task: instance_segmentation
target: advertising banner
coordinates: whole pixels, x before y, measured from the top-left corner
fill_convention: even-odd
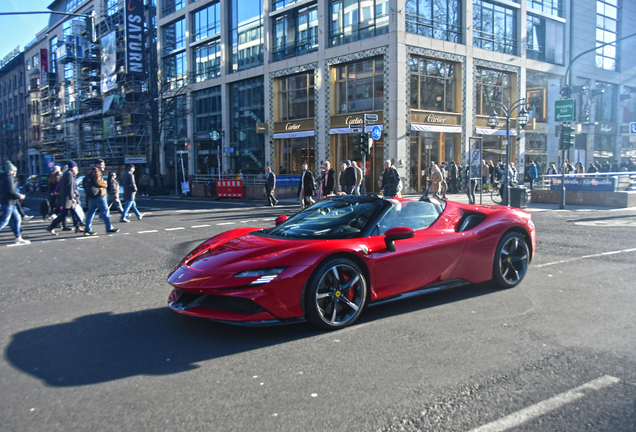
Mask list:
[[[127,0],[125,3],[125,41],[126,39],[125,55],[126,73],[131,74],[145,74],[144,65],[144,9],[143,0]]]
[[[101,38],[101,68],[100,87],[102,94],[106,93],[116,87],[116,34],[114,31]]]
[[[604,191],[615,191],[617,184],[617,177],[569,177],[565,176],[565,189],[568,190]],[[550,177],[551,190],[561,190],[561,176]]]
[[[48,50],[44,48],[40,50],[40,87],[44,87],[48,84],[47,80],[48,76]]]

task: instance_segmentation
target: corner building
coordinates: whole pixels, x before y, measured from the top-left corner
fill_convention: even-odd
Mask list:
[[[383,160],[392,159],[401,176],[407,192],[425,192],[431,160],[468,163],[469,137],[483,137],[483,156],[487,160],[505,159],[505,117],[498,111],[500,123],[494,130],[486,125],[495,101],[526,99],[531,123],[518,132],[513,112],[511,121],[510,160],[516,163],[520,177],[532,158],[542,165],[558,157],[558,141],[552,107],[558,98],[569,59],[571,2],[555,0],[440,0],[209,0],[157,0],[160,67],[165,81],[181,89],[181,94],[165,100],[166,108],[183,106],[187,121],[162,136],[164,147],[175,146],[164,154],[164,169],[177,164],[177,154],[187,154],[186,173],[195,179],[227,172],[262,173],[268,165],[277,173],[298,174],[305,161],[317,173],[327,160],[335,170],[346,159],[362,161],[361,155],[354,152],[350,124],[359,122],[367,114],[377,114],[382,133],[367,157],[367,191],[378,192]],[[587,43],[594,48],[593,36]]]

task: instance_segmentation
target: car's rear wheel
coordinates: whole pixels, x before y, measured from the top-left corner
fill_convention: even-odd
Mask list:
[[[519,233],[515,232],[511,232],[503,236],[500,240],[496,249],[493,270],[493,281],[502,288],[510,288],[519,284],[525,276],[529,261],[529,248],[523,236]]]
[[[324,329],[333,330],[343,328],[351,324],[359,317],[365,304],[367,295],[367,282],[361,269],[352,261],[345,258],[335,258],[322,263],[312,278],[305,296],[305,304],[306,318],[312,325]]]

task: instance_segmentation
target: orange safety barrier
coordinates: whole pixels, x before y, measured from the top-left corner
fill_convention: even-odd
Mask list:
[[[243,198],[243,188],[242,181],[238,180],[217,180],[216,185],[217,197],[228,197]]]

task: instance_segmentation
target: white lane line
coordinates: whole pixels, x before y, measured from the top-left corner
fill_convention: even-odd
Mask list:
[[[636,251],[636,248],[629,249],[621,250],[588,255],[569,259],[550,263],[542,264],[533,267],[540,268],[560,264],[572,262],[584,259],[590,258],[594,258],[613,254],[633,252]]]
[[[263,221],[273,221],[277,218],[263,218],[265,219],[260,219]]]
[[[241,223],[256,222],[259,220],[257,219],[253,219],[255,220],[245,220],[239,222]]]
[[[204,224],[206,225],[199,225],[191,226],[191,228],[197,228],[210,227],[210,225],[208,224]]]
[[[234,222],[228,222],[224,223],[220,223],[216,224],[217,226],[224,225],[231,225],[236,223]]]
[[[159,231],[157,230],[148,230],[146,231],[139,231],[138,234],[151,233],[155,233]]]
[[[561,407],[584,397],[591,391],[597,391],[610,386],[619,382],[620,379],[607,375],[582,385],[574,389],[570,390],[511,414],[496,421],[487,424],[473,430],[470,432],[495,432],[504,431],[520,425],[528,421],[541,416]]]
[[[97,235],[92,235],[94,236],[89,236],[77,237],[74,239],[79,240],[83,240],[91,238],[98,238],[101,236]]]
[[[183,227],[177,227],[173,228],[169,228],[165,229],[165,231],[169,231],[180,230],[186,229]]]
[[[46,240],[41,243],[44,243],[55,242],[66,241],[66,239],[57,239],[55,240]]]

